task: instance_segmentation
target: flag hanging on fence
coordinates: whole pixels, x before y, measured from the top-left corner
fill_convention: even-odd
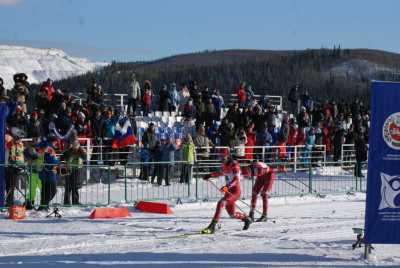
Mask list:
[[[400,138],[400,83],[388,82],[377,82],[372,82],[371,109],[371,126],[369,138],[369,147],[368,168],[367,191],[365,221],[365,242],[369,244],[373,243],[384,244],[400,244]]]
[[[135,144],[137,140],[133,133],[132,127],[130,122],[128,118],[124,117],[117,122],[115,129],[115,133],[112,142],[112,148],[116,149],[121,148],[127,147],[127,146]]]

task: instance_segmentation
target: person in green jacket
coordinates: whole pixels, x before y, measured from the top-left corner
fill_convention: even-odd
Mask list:
[[[192,177],[192,169],[195,159],[195,146],[193,142],[193,140],[190,134],[187,134],[184,141],[182,145],[182,160],[186,162],[182,164],[182,169],[181,174],[180,183],[190,183],[190,181]]]
[[[43,149],[34,147],[37,141],[34,137],[33,143],[29,145],[25,150],[24,154],[30,169],[30,179],[27,191],[25,206],[27,210],[32,210],[34,207],[34,203],[36,196],[37,190],[42,188],[41,181],[39,177],[39,172],[43,166],[43,160],[44,154]]]
[[[71,196],[72,198],[72,205],[80,205],[79,200],[79,190],[82,186],[81,176],[81,172],[83,164],[83,162],[86,157],[86,152],[80,145],[79,141],[76,140],[71,146],[71,147],[64,152],[61,157],[61,161],[65,162],[68,173],[65,178],[65,186],[64,201],[64,205],[71,205]]]

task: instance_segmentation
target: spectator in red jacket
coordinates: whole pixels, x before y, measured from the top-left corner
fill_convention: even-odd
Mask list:
[[[237,90],[237,94],[239,105],[240,108],[244,108],[246,103],[247,98],[246,94],[246,90],[245,89],[246,83],[242,81],[240,84],[239,88]]]
[[[46,82],[42,84],[41,90],[45,95],[48,102],[50,103],[52,100],[55,94],[55,89],[53,85],[53,82],[49,77]]]
[[[144,81],[144,92],[142,98],[142,104],[143,112],[144,116],[147,116],[151,111],[151,107],[152,99],[153,95],[151,87],[151,83],[149,80],[145,80],[147,81]]]
[[[245,159],[249,160],[253,160],[254,156],[254,148],[251,148],[255,146],[256,142],[256,134],[254,131],[254,125],[252,122],[248,127],[246,132],[247,142],[245,145],[246,146],[245,151]]]

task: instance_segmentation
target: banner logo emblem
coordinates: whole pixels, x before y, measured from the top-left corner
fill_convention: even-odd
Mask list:
[[[400,176],[396,175],[397,176],[391,176],[387,174],[383,173],[381,173],[381,201],[379,206],[379,210],[387,208],[399,208],[400,206]]]
[[[394,113],[389,116],[385,121],[383,127],[383,138],[387,145],[391,148],[396,150],[400,150],[400,113]]]

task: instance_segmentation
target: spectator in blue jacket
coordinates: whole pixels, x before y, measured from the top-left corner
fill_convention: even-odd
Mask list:
[[[256,134],[256,146],[269,146],[274,145],[273,140],[273,138],[266,125],[267,124],[263,124],[262,131],[261,131]],[[269,149],[268,149],[264,151],[264,155],[262,155],[263,151],[262,149],[257,149],[256,151],[256,155],[257,159],[264,161],[270,161],[272,157],[273,150]]]
[[[225,106],[223,97],[221,96],[219,91],[217,90],[215,90],[213,95],[212,96],[212,101],[215,107],[216,113],[216,119],[218,122],[221,118],[221,114],[222,108],[226,107]]]
[[[140,177],[139,175],[140,180],[148,181],[148,178],[150,174],[150,167],[151,167],[149,163],[152,159],[151,158],[151,153],[149,149],[144,147],[140,149],[140,156],[141,168]]]
[[[162,181],[165,180],[165,185],[168,186],[170,185],[170,180],[173,176],[174,161],[176,148],[174,144],[172,143],[172,139],[163,137],[160,149],[160,158],[161,162],[165,162],[160,165],[160,171],[158,179],[158,185],[162,185]]]
[[[304,163],[308,164],[310,163],[311,155],[313,149],[315,145],[316,135],[315,136],[316,131],[314,127],[311,127],[307,133],[306,135],[305,146],[303,153],[303,157]]]
[[[41,201],[40,205],[39,210],[48,210],[50,201],[53,199],[56,194],[57,190],[56,186],[58,178],[59,178],[58,173],[58,168],[59,160],[56,155],[55,146],[57,142],[57,138],[53,135],[49,135],[46,141],[39,145],[39,147],[43,148],[44,157],[43,160],[43,167],[39,174],[39,177],[42,182],[41,197]]]
[[[104,136],[103,144],[104,146],[104,151],[105,159],[102,160],[107,164],[112,164],[112,158],[113,158],[111,153],[112,149],[111,150],[112,140],[113,138],[115,133],[115,129],[118,118],[115,116],[113,116],[113,113],[111,109],[110,109],[104,113],[106,117],[103,123],[103,130],[102,132]]]
[[[169,92],[169,102],[170,106],[169,108],[170,112],[175,112],[179,109],[180,97],[180,96],[175,83],[172,83],[171,86],[171,88]]]

